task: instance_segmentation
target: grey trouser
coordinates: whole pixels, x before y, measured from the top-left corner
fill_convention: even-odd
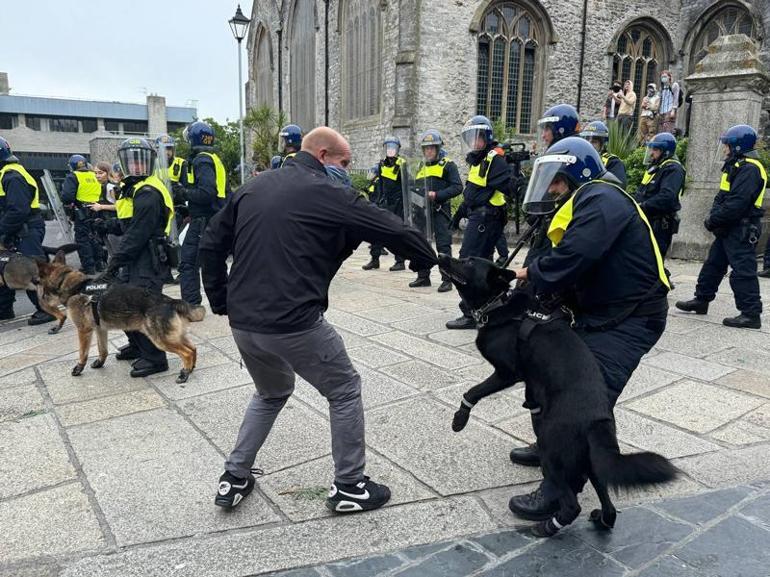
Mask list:
[[[321,318],[313,328],[290,334],[264,334],[232,329],[239,352],[255,384],[256,390],[249,404],[240,428],[236,444],[225,464],[225,469],[237,477],[247,477],[259,451],[266,439],[279,413],[294,390],[295,372],[315,388],[329,401],[333,461],[335,465],[335,481],[343,483],[356,483],[362,480],[365,463],[364,415],[361,394],[361,381],[347,354],[342,339],[328,322]]]

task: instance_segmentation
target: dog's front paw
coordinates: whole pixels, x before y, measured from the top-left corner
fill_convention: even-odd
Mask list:
[[[105,362],[106,361],[101,359],[97,359],[92,362],[91,367],[95,369],[98,369],[103,367]]]
[[[452,430],[455,432],[459,432],[463,430],[467,424],[470,416],[470,411],[466,406],[461,406],[454,415],[452,425]]]
[[[63,325],[60,325],[52,327],[48,330],[48,334],[52,334],[50,335],[56,334],[61,330],[62,326]]]
[[[616,514],[614,511],[610,513],[605,517],[600,509],[593,509],[589,516],[589,521],[594,525],[597,530],[606,531],[610,530],[614,527],[616,520]]]
[[[176,380],[176,383],[185,383],[187,382],[192,371],[182,368]]]
[[[533,535],[539,538],[546,538],[554,536],[560,530],[554,524],[552,519],[548,519],[550,520],[540,522],[532,528]]]
[[[73,368],[71,372],[72,377],[73,376],[77,376],[81,375],[84,369],[85,365],[80,363],[77,363]]]

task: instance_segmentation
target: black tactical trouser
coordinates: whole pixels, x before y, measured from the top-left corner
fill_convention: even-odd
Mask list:
[[[649,219],[650,225],[659,248],[662,257],[664,259],[672,243],[673,236],[675,233],[675,222],[673,216],[665,216],[663,217],[656,217]]]
[[[77,252],[81,265],[81,269],[87,274],[94,274],[96,270],[97,264],[103,263],[103,250],[102,245],[94,233],[91,222],[77,216],[73,224],[75,241],[78,245]],[[83,208],[79,210],[86,211],[87,209]]]
[[[200,240],[209,220],[205,217],[196,217],[191,220],[182,246],[179,267],[179,276],[182,299],[193,305],[201,305],[202,299],[200,277],[200,267],[198,253]]]
[[[434,238],[436,243],[436,249],[438,254],[452,255],[452,236],[450,228],[451,219],[447,214],[448,211],[440,210],[433,212],[433,217],[432,221]],[[430,269],[418,270],[418,278],[428,278],[430,275]],[[442,271],[441,272],[442,281],[449,280],[449,276]]]
[[[492,260],[494,248],[500,237],[505,224],[505,206],[499,207],[488,205],[483,207],[470,210],[468,215],[467,224],[459,254],[459,258],[476,257]],[[470,317],[470,309],[461,299],[460,308],[464,316]]]
[[[715,238],[699,274],[695,292],[696,299],[707,302],[714,301],[719,286],[725,275],[729,266],[732,270],[729,278],[730,286],[733,291],[736,307],[742,313],[751,317],[758,317],[762,312],[762,305],[758,279],[755,246],[762,228],[758,223],[752,224],[745,222],[729,229],[726,235]],[[756,227],[752,232],[749,227]]]
[[[121,280],[131,285],[147,289],[150,293],[162,294],[163,281],[167,272],[167,267],[157,264],[153,258],[149,248],[142,252],[136,262],[124,268]],[[137,349],[141,358],[155,365],[162,365],[167,364],[167,357],[165,352],[156,347],[148,337],[141,332],[127,331],[126,335],[131,346]]]
[[[385,200],[377,206],[393,213],[400,218],[404,219],[403,198],[396,199],[392,199],[389,201]],[[370,254],[373,259],[378,259],[384,252],[384,245],[377,243],[373,243],[370,248]],[[404,263],[406,259],[402,256],[394,254],[395,262],[398,263]]]

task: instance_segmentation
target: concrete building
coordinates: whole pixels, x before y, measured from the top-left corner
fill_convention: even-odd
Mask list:
[[[164,96],[148,95],[146,104],[140,104],[16,95],[10,93],[7,73],[0,72],[0,134],[10,142],[14,152],[25,166],[35,175],[47,168],[56,176],[65,172],[67,159],[73,154],[83,154],[89,159],[92,153],[94,141],[101,142],[119,140],[130,135],[154,136],[185,126],[198,116],[195,108],[166,106]]]
[[[414,150],[414,135],[431,126],[447,136],[451,155],[459,156],[458,136],[464,121],[478,112],[500,120],[524,139],[534,139],[537,119],[547,106],[560,102],[574,103],[586,118],[598,118],[613,79],[634,80],[640,101],[646,83],[659,81],[660,72],[668,68],[680,85],[705,55],[707,46],[721,36],[742,32],[755,41],[762,61],[770,65],[770,47],[764,40],[764,24],[770,20],[770,0],[586,0],[582,2],[546,0],[254,0],[248,44],[249,61],[248,105],[266,104],[284,111],[305,129],[325,123],[342,131],[352,142],[356,167],[367,167],[381,155],[381,139],[391,132],[400,137],[408,153]],[[770,100],[766,99],[761,124],[767,125]],[[686,109],[677,120],[683,128],[686,121]]]

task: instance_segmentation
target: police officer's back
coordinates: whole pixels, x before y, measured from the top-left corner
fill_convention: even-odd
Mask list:
[[[123,235],[115,252],[111,257],[103,277],[112,281],[119,276],[130,284],[144,288],[152,292],[161,293],[164,279],[168,271],[166,247],[166,236],[169,232],[174,213],[172,196],[161,180],[154,175],[156,159],[156,152],[145,138],[133,138],[123,142],[118,153],[124,176],[120,197],[116,202],[118,227],[114,226],[115,221],[104,221],[101,225],[108,232]],[[126,332],[130,345],[122,350],[121,360],[137,359],[131,372],[131,377],[141,377],[167,370],[168,366],[165,352],[154,346],[148,337],[138,332]]]
[[[42,245],[45,234],[45,225],[40,212],[38,184],[12,153],[10,145],[6,139],[0,136],[0,241],[5,249],[13,247],[22,254],[29,257],[44,256]],[[16,292],[3,285],[0,289],[0,319],[5,320],[14,318],[13,306]],[[31,325],[39,325],[56,319],[42,310],[39,305],[36,291],[27,291],[28,297],[37,310],[27,322]]]
[[[677,309],[706,315],[710,301],[715,299],[717,290],[730,266],[730,282],[740,315],[723,319],[723,325],[739,328],[761,328],[762,303],[756,271],[756,246],[761,230],[760,219],[763,213],[762,204],[767,184],[767,174],[755,151],[757,137],[755,129],[746,125],[737,125],[726,131],[720,140],[725,160],[723,165],[720,187],[704,225],[715,237],[699,275],[694,300],[676,302]]]
[[[74,223],[74,230],[75,240],[78,245],[78,254],[81,264],[81,270],[88,275],[102,269],[102,247],[93,233],[92,222],[94,215],[88,207],[92,204],[98,202],[101,195],[101,187],[94,174],[88,167],[86,159],[81,155],[72,155],[69,159],[68,163],[70,171],[66,176],[61,187],[61,199],[64,206],[69,206]]]
[[[655,234],[661,252],[664,258],[672,242],[673,235],[677,233],[679,224],[678,212],[681,208],[680,198],[685,182],[685,170],[676,155],[676,140],[672,134],[664,132],[656,135],[647,143],[647,161],[650,165],[644,175],[640,186],[636,192],[635,197],[647,216]]]
[[[608,152],[607,148],[609,140],[609,130],[606,124],[601,121],[595,121],[587,124],[581,131],[579,135],[590,142],[601,156],[602,161],[607,170],[615,176],[620,183],[621,187],[625,189],[627,185],[627,176],[624,162],[618,156]]]
[[[201,300],[198,254],[200,238],[210,218],[224,205],[228,190],[226,170],[218,155],[214,152],[215,136],[213,129],[204,122],[196,121],[185,129],[184,136],[191,146],[193,155],[188,176],[188,186],[184,192],[191,220],[182,245],[179,272],[182,299],[193,305],[199,305]]]
[[[279,132],[279,148],[281,155],[279,162],[279,167],[282,166],[296,155],[301,149],[303,135],[302,128],[298,125],[294,124],[290,124],[283,127]]]
[[[185,195],[185,189],[188,185],[188,175],[189,169],[188,162],[183,158],[176,156],[176,148],[175,139],[167,134],[161,134],[155,141],[156,147],[158,154],[165,156],[165,164],[167,171],[175,208],[175,218],[177,222],[177,227],[181,229],[182,220],[187,214]]]

